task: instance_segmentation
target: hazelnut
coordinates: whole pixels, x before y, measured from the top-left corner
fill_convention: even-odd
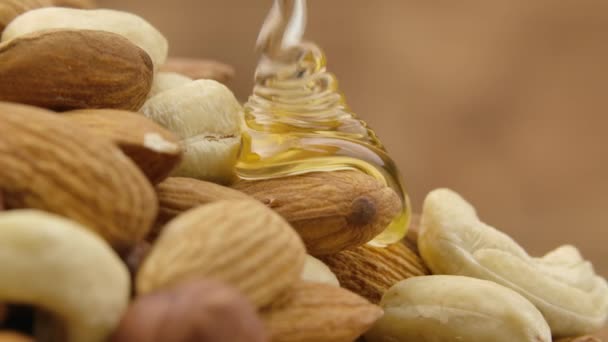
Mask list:
[[[158,342],[162,341],[183,342],[219,342],[223,341],[238,342],[263,342],[268,341],[267,335],[254,307],[240,294],[235,290],[223,284],[213,281],[201,280],[184,283],[170,289],[152,293],[138,298],[131,305],[110,341],[115,342]]]

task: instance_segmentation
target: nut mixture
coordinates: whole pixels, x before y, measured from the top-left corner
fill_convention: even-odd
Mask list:
[[[402,241],[383,247],[370,244],[402,210],[399,196],[390,187],[357,170],[318,172],[260,180],[238,179],[235,172],[244,119],[242,106],[224,83],[235,75],[232,67],[216,61],[169,57],[168,42],[158,30],[136,14],[95,8],[91,1],[0,0],[0,258],[0,342],[19,341],[117,342],[128,341],[280,342],[417,341],[600,341],[591,335],[604,325],[608,316],[608,285],[573,246],[562,246],[540,258],[532,257],[510,237],[480,220],[473,206],[452,190],[436,189],[426,199],[419,223]]]

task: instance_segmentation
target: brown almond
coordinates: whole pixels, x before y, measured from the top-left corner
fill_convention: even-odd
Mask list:
[[[143,172],[154,185],[167,177],[177,166],[181,160],[182,153],[177,137],[172,133],[139,113],[119,110],[96,109],[72,111],[64,113],[70,120],[89,129],[93,134],[110,140],[118,146]]]
[[[160,228],[178,215],[197,206],[203,205],[222,200],[244,200],[252,198],[236,190],[213,183],[191,178],[177,177],[170,177],[165,180],[156,186],[157,195],[159,202],[159,212],[155,228],[151,233],[153,239],[160,232]]]
[[[298,280],[303,269],[306,253],[303,243],[297,234],[283,218],[255,200],[228,200],[213,203],[193,209],[182,214],[173,220],[167,225],[147,256],[137,275],[136,284],[138,293],[143,294],[169,287],[191,278],[201,277],[219,280],[237,288],[258,307],[265,306]]]
[[[6,331],[0,331],[0,342],[34,342],[34,339],[28,336],[26,336],[16,332]]]
[[[345,289],[326,284],[307,282],[298,282],[290,291],[289,299],[278,302],[262,311],[261,315],[273,342],[351,342],[364,333],[383,315],[383,311],[380,307],[370,303],[363,298]]]
[[[92,8],[96,5],[93,0],[0,0],[0,35],[5,27],[15,18],[21,14],[34,9],[51,6],[81,8]]]
[[[257,181],[245,181],[235,184],[234,188],[258,199],[283,216],[298,232],[304,241],[309,254],[316,256],[335,253],[345,249],[361,245],[371,240],[384,230],[401,209],[399,197],[393,190],[383,185],[372,177],[357,171],[336,171],[330,172],[311,173],[297,176]]]
[[[0,100],[28,104],[60,111],[90,108],[106,108],[132,110],[138,110],[144,102],[151,87],[153,74],[152,61],[146,52],[118,34],[103,31],[83,30],[53,30],[28,34],[0,44]]]
[[[114,247],[119,250],[128,248],[145,237],[156,215],[157,201],[152,186],[138,168],[115,146],[109,141],[90,135],[69,120],[49,111],[28,106],[0,102],[0,190],[3,194],[7,209],[32,208],[53,213],[73,219],[101,235]]]
[[[339,253],[322,257],[322,261],[329,267],[339,280],[341,286],[368,299],[372,303],[379,303],[384,293],[391,287],[398,282],[411,277],[429,275],[430,272],[420,257],[403,243],[396,243],[384,248],[375,247],[368,245],[360,246],[350,250],[345,250]]]
[[[170,57],[163,66],[161,66],[160,71],[169,72],[174,72],[188,77],[194,80],[201,79],[211,79],[219,82],[224,83],[230,80],[234,77],[235,71],[233,67],[224,63],[212,60],[174,57]]]

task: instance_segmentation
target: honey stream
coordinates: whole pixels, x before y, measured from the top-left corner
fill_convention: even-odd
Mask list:
[[[242,145],[236,169],[237,174],[241,179],[254,180],[282,177],[314,172],[321,172],[341,170],[360,170],[393,189],[401,198],[402,210],[386,229],[371,242],[375,245],[382,246],[396,242],[405,235],[410,220],[410,204],[395,164],[374,132],[348,108],[344,96],[339,90],[336,76],[326,71],[326,59],[321,49],[313,43],[301,41],[306,20],[306,0],[296,0],[292,2],[277,0],[265,22],[257,42],[262,55],[256,71],[253,93],[244,107],[245,115],[245,126]],[[292,15],[287,19],[288,5],[292,5]]]

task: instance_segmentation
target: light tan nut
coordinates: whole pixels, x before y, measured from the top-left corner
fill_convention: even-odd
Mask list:
[[[205,280],[198,280],[179,285],[173,288],[138,297],[130,307],[110,342],[218,342],[222,341],[231,342],[265,342],[269,341],[264,327],[253,306],[236,290],[221,283]]]
[[[118,324],[128,303],[130,286],[128,271],[119,258],[106,243],[97,236],[76,223],[57,216],[34,210],[16,210],[0,213],[0,301],[28,304],[52,313],[66,330],[68,342],[103,342]]]
[[[321,258],[337,276],[341,286],[362,296],[374,304],[379,303],[384,293],[391,287],[398,282],[411,277],[430,275],[429,271],[419,256],[402,243],[396,243],[385,248],[381,248],[365,245],[331,255],[325,256]]]
[[[233,187],[263,202],[280,214],[296,229],[304,241],[309,254],[316,256],[335,253],[364,244],[383,231],[401,209],[399,198],[393,190],[381,184],[374,178],[358,171],[336,171],[330,172],[311,173],[297,176],[257,181],[245,181],[236,183]]]
[[[0,3],[0,35],[4,29],[14,18],[27,11],[43,7],[55,6],[81,8],[94,8],[94,1],[90,0],[2,0]]]
[[[138,113],[115,110],[83,110],[67,112],[63,114],[72,121],[89,129],[93,134],[110,140],[114,143],[134,162],[153,184],[158,183],[167,177],[180,162],[182,153],[176,137],[172,133]]]
[[[592,265],[581,257],[580,253],[573,246],[563,246],[539,259],[530,257],[511,237],[480,221],[474,208],[460,196],[451,190],[440,189],[429,193],[424,204],[419,241],[421,255],[433,273],[463,275],[493,281],[516,291],[532,302],[543,314],[556,337],[576,336],[594,332],[603,326],[608,315],[608,286],[605,280],[594,273]]]
[[[317,259],[312,256],[308,255],[305,263],[303,271],[301,275],[301,280],[309,282],[323,283],[329,285],[340,286],[339,282],[335,274],[330,270],[328,266],[324,264],[321,260]]]
[[[107,108],[137,110],[144,102],[152,84],[152,65],[147,53],[115,33],[86,30],[57,30],[34,33],[0,44],[0,100],[28,104],[60,111],[87,108]]]
[[[34,342],[34,340],[30,337],[14,332],[6,331],[5,331],[0,331],[0,342]]]
[[[170,177],[156,186],[159,203],[159,212],[155,226],[150,237],[153,239],[158,235],[165,224],[180,214],[201,205],[203,205],[222,200],[246,200],[252,198],[245,194],[236,190],[213,183],[190,178],[178,177]]]
[[[149,99],[140,110],[144,115],[170,130],[180,138],[185,158],[173,175],[202,179],[220,183],[231,183],[235,177],[234,168],[240,143],[241,128],[243,117],[242,108],[230,90],[220,83],[210,80],[198,80],[179,87],[167,90]]]
[[[410,278],[398,283],[386,292],[380,304],[384,310],[384,315],[365,336],[368,342],[401,341],[453,341],[451,340],[490,342],[551,342],[551,332],[541,313],[527,300],[517,293],[507,288],[489,281],[457,276],[443,276],[442,275]]]
[[[267,305],[296,281],[302,272],[306,254],[304,245],[294,230],[279,216],[261,204],[253,200],[234,200],[217,202],[193,209],[179,216],[167,225],[153,247],[137,275],[137,290],[139,294],[145,294],[177,284],[190,278],[201,277],[219,280],[237,288],[259,308]]]
[[[122,36],[145,51],[156,67],[165,63],[168,51],[168,43],[165,37],[155,28],[139,16],[126,12],[105,9],[89,10],[65,8],[50,7],[33,10],[25,13],[14,19],[5,29],[2,35],[2,42],[27,34],[52,29],[97,30],[111,32]],[[105,50],[99,47],[99,51]]]
[[[211,60],[188,58],[170,57],[160,69],[163,71],[174,72],[185,75],[193,79],[211,79],[223,83],[227,82],[234,77],[235,71],[233,67],[231,66],[217,61]]]
[[[151,89],[148,95],[148,98],[151,98],[155,96],[164,91],[178,87],[184,85],[193,81],[192,79],[186,76],[177,73],[171,72],[157,72],[154,77]]]
[[[370,303],[363,298],[344,289],[331,285],[301,281],[292,288],[289,300],[279,302],[262,311],[261,315],[271,336],[272,342],[351,342],[370,328],[382,315],[382,310],[377,306]]]
[[[0,190],[3,194],[6,207],[10,209],[21,208],[40,209],[73,219],[99,234],[118,250],[128,249],[146,236],[156,215],[157,202],[153,188],[140,170],[115,146],[109,141],[92,136],[67,119],[51,112],[33,107],[0,102]]]

